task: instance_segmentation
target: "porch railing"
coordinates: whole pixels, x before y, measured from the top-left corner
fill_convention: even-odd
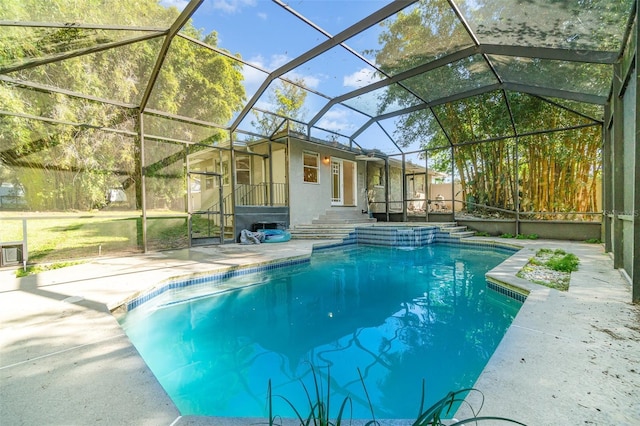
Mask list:
[[[235,193],[235,205],[248,206],[269,206],[269,184],[265,183],[251,185],[237,185]],[[287,206],[287,188],[285,183],[274,183],[272,201],[274,206]],[[224,210],[222,214],[226,216],[231,214],[231,210],[233,194],[229,194],[224,197],[222,205]],[[211,214],[220,213],[220,202],[217,202],[202,211]]]
[[[235,204],[243,206],[267,206],[271,205],[278,206],[287,206],[287,188],[286,183],[260,183],[258,184],[245,184],[237,185],[235,189],[236,198],[235,199]],[[271,197],[268,197],[272,188]]]

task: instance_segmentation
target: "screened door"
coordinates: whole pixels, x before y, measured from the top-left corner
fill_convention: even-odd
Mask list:
[[[210,172],[189,172],[188,177],[189,217],[189,232],[191,245],[214,244],[222,244],[224,241],[224,236],[226,225],[225,205],[223,197],[222,175]]]

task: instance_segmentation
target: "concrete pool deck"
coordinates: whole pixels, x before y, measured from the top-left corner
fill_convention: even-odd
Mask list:
[[[197,275],[239,265],[268,262],[278,259],[310,255],[316,240],[292,240],[286,243],[254,246],[231,245],[204,247],[117,258],[99,258],[83,264],[17,279],[11,270],[0,269],[0,425],[205,425],[246,424],[251,422],[181,416],[120,327],[110,311],[135,294],[146,290],[171,277]],[[485,400],[481,415],[508,417],[530,425],[601,424],[640,425],[640,307],[631,305],[631,289],[599,245],[545,240],[513,240],[524,249],[490,273],[495,279],[530,290],[529,297],[475,385],[484,394]],[[540,247],[561,248],[576,255],[581,259],[580,269],[572,274],[569,292],[561,292],[518,279],[514,275]],[[463,418],[465,414],[462,408],[455,417]],[[402,424],[393,421],[380,424]]]

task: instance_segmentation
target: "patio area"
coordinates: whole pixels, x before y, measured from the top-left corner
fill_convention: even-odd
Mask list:
[[[0,416],[3,423],[14,425],[84,425],[88,424],[137,425],[207,425],[263,423],[266,420],[182,417],[126,336],[110,311],[135,294],[171,277],[197,275],[239,265],[259,263],[311,254],[313,245],[323,241],[294,240],[281,244],[246,246],[236,244],[186,249],[120,258],[98,258],[83,264],[18,279],[10,269],[0,270],[0,344],[1,348]],[[521,241],[523,249],[490,273],[491,278],[530,290],[529,297],[475,386],[484,394],[485,404],[480,415],[508,417],[530,425],[549,424],[603,424],[632,425],[640,422],[637,393],[640,383],[640,308],[631,304],[631,286],[613,266],[612,261],[600,245],[550,240]],[[569,292],[560,292],[519,279],[514,275],[540,247],[560,248],[577,255],[581,261],[579,271],[573,272]],[[381,424],[411,424],[406,421],[381,421]],[[461,411],[455,416],[460,419],[469,414]]]

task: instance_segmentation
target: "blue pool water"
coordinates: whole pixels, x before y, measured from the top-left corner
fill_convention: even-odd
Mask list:
[[[267,387],[270,380],[273,395],[281,395],[306,415],[310,411],[301,380],[315,399],[314,372],[325,400],[329,387],[332,412],[348,397],[353,408],[346,417],[372,419],[371,413],[359,374],[359,369],[376,418],[417,418],[423,378],[426,386],[426,407],[453,390],[472,387],[522,304],[487,288],[484,274],[511,254],[503,251],[436,244],[412,250],[363,246],[314,253],[309,264],[283,268],[233,279],[233,285],[258,284],[207,296],[213,290],[200,287],[162,295],[129,312],[121,321],[124,329],[149,366],[183,414],[240,417],[267,417]],[[293,412],[283,398],[273,397],[273,412],[283,417],[293,417]]]

